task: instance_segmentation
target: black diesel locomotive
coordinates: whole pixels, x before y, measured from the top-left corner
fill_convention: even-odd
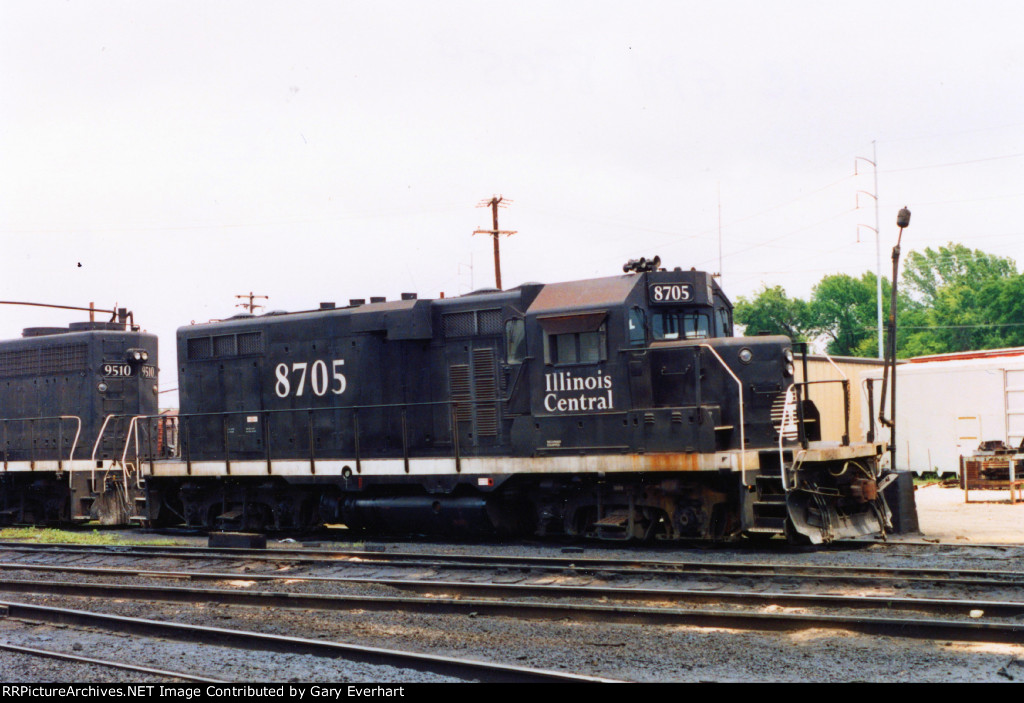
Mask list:
[[[344,308],[325,303],[316,311],[237,316],[228,320],[179,328],[177,339],[180,415],[173,455],[151,422],[137,422],[126,463],[144,468],[147,518],[152,523],[235,529],[292,529],[340,522],[355,530],[451,534],[566,534],[618,539],[722,539],[779,533],[816,542],[883,531],[891,515],[879,490],[881,443],[821,442],[805,386],[794,383],[794,357],[788,337],[733,337],[731,305],[709,273],[666,269],[642,260],[628,264],[623,276],[477,292],[455,298],[352,301]]]
[[[0,523],[52,523],[92,520],[121,524],[137,513],[144,497],[140,482],[130,487],[121,460],[132,416],[157,414],[157,338],[130,325],[127,311],[109,322],[73,322],[69,328],[27,328],[20,339],[0,342],[0,457],[3,463],[0,478]]]

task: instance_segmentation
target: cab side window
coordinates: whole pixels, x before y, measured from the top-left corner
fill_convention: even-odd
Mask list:
[[[728,309],[723,308],[716,309],[716,336],[723,337],[728,337],[732,336],[732,330],[730,317]]]
[[[596,311],[538,318],[544,333],[544,363],[557,365],[594,363],[607,360],[607,311]]]
[[[508,364],[517,364],[522,363],[526,356],[526,346],[525,323],[524,319],[509,319],[505,324],[506,360]]]
[[[646,344],[646,316],[644,310],[639,307],[634,307],[628,311],[627,320],[627,329],[628,343],[632,346],[641,346]]]
[[[597,331],[589,332],[574,332],[559,334],[551,334],[547,336],[547,363],[557,364],[594,363],[606,359],[606,329],[603,324]]]

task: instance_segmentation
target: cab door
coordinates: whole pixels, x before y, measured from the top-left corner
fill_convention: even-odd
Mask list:
[[[649,356],[647,349],[647,318],[645,310],[637,305],[627,310],[627,323],[626,328],[628,348],[625,352],[628,379],[633,408],[643,408],[652,406],[652,394]]]

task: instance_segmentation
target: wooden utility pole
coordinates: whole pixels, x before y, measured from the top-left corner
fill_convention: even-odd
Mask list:
[[[498,222],[498,207],[507,207],[504,203],[514,202],[501,196],[494,196],[489,200],[481,201],[476,207],[492,207],[492,215],[493,229],[489,230],[479,229],[475,230],[473,234],[490,234],[493,238],[493,244],[495,271],[495,287],[500,290],[502,289],[500,266],[500,257],[499,236],[502,235],[510,236],[517,231],[504,231],[499,229]]]
[[[235,305],[238,307],[247,309],[249,313],[254,313],[256,308],[262,308],[265,306],[255,304],[255,299],[260,298],[265,299],[269,299],[269,297],[264,295],[255,295],[251,292],[248,294],[235,295],[235,297],[243,300],[248,299],[248,303],[244,302]]]

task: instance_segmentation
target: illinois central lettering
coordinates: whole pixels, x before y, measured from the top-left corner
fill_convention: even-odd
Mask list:
[[[549,412],[572,412],[610,410],[614,407],[613,401],[612,378],[597,370],[596,375],[578,376],[568,371],[545,373],[545,386],[544,407]]]

